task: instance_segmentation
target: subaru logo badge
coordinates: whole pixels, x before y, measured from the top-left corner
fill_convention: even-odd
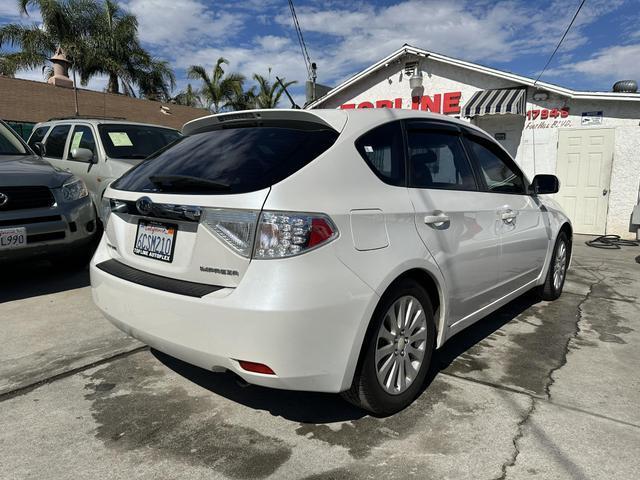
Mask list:
[[[8,201],[9,199],[7,195],[3,193],[0,192],[0,207],[5,205]]]
[[[153,203],[151,199],[147,197],[140,197],[136,202],[136,207],[140,214],[145,215],[149,215],[152,211],[153,207]]]

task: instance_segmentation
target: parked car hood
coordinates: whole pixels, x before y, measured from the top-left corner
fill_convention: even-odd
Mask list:
[[[0,155],[0,185],[5,186],[46,186],[50,188],[57,188],[73,176],[69,173],[54,167],[37,156],[25,155],[8,156]]]

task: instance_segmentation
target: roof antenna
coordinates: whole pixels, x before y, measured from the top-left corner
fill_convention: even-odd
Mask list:
[[[295,109],[300,109],[300,106],[296,104],[292,97],[289,93],[287,89],[280,78],[276,75],[276,80],[280,85],[286,95],[291,103],[292,108]]]

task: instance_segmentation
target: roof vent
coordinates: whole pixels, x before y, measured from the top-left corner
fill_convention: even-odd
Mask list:
[[[637,81],[633,80],[622,80],[614,83],[612,90],[617,93],[637,93],[638,89]]]
[[[404,72],[406,76],[410,76],[416,73],[418,65],[418,61],[408,61],[410,62],[406,62],[404,68]]]

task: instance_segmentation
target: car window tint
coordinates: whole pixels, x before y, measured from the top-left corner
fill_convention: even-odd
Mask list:
[[[408,129],[408,145],[410,170],[409,185],[415,188],[434,188],[464,190],[476,190],[477,188],[473,173],[460,139],[459,135],[442,132]]]
[[[63,158],[64,149],[67,137],[70,130],[70,125],[61,125],[53,128],[46,141],[45,147],[46,153],[46,157],[56,158],[60,159]]]
[[[468,137],[467,143],[475,158],[486,183],[489,191],[505,193],[525,194],[525,187],[522,174],[517,169],[510,166],[512,162],[508,159],[504,158],[505,154],[496,147],[491,145],[487,142],[480,142]]]
[[[67,153],[67,160],[74,160],[71,155],[71,151],[76,148],[84,148],[90,150],[95,154],[96,150],[94,135],[90,127],[85,125],[76,125],[74,128],[68,148]]]
[[[0,123],[0,155],[13,155],[24,154],[26,153],[26,149],[16,134],[7,126],[3,123]]]
[[[40,142],[42,141],[47,132],[49,128],[50,127],[46,126],[44,127],[40,127],[34,130],[30,138],[29,137],[28,145],[32,148],[34,147],[35,143]]]
[[[114,124],[99,125],[98,128],[103,145],[108,157],[122,159],[143,159],[168,145],[182,136],[178,131],[171,129],[144,125],[128,124]]]
[[[177,142],[133,168],[112,185],[116,189],[134,191],[155,191],[189,193],[202,193],[202,189],[193,184],[193,180],[210,181],[211,186],[207,193],[214,194],[227,194],[251,192],[266,188],[286,178],[305,166],[332,146],[338,136],[337,131],[312,124],[304,128],[262,127],[233,128],[203,132],[180,138]],[[158,182],[157,177],[177,177],[176,182]]]
[[[392,122],[373,129],[359,138],[356,142],[356,148],[369,166],[380,179],[389,184],[399,186],[405,186],[404,158],[403,153],[402,128],[399,122]]]

